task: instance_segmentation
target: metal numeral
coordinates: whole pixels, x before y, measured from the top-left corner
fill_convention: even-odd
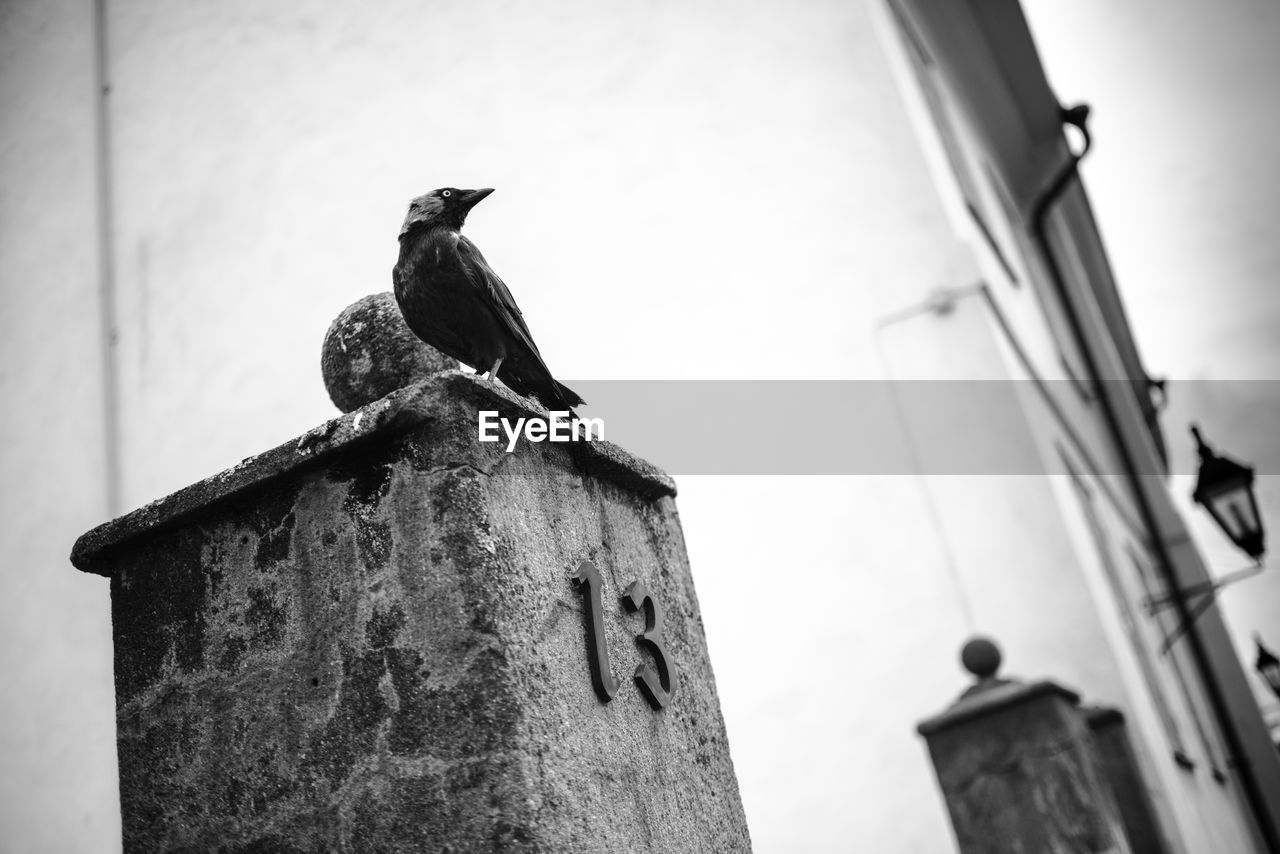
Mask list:
[[[637,667],[634,676],[637,685],[653,708],[658,711],[669,703],[675,689],[675,676],[664,646],[663,629],[663,612],[643,583],[636,580],[627,587],[622,598],[623,605],[631,612],[644,610],[646,629],[636,636],[637,645],[651,654],[657,667],[645,662]],[[616,695],[619,686],[611,671],[604,630],[602,606],[602,579],[597,569],[590,561],[583,561],[572,577],[584,598],[588,658],[593,686],[601,701],[607,703]]]
[[[587,648],[593,686],[601,702],[609,702],[615,695],[619,686],[611,671],[604,632],[601,596],[601,578],[596,568],[589,561],[583,561],[573,577],[583,594],[586,612],[587,638]]]
[[[636,581],[629,585],[624,593],[623,602],[630,611],[645,610],[646,628],[644,632],[636,636],[637,645],[647,649],[652,655],[657,665],[656,669],[648,663],[641,664],[635,671],[635,680],[654,709],[660,709],[669,703],[674,691],[674,673],[668,661],[663,644],[663,613],[642,582]]]

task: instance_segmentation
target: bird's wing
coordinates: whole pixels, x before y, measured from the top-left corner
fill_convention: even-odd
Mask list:
[[[489,304],[498,316],[523,343],[541,360],[540,353],[520,310],[507,286],[491,268],[477,247],[464,236],[459,235],[458,252],[462,261],[462,267],[471,283],[483,295],[487,295]]]
[[[469,282],[483,302],[516,340],[525,348],[525,353],[508,352],[508,357],[497,377],[520,394],[533,394],[548,407],[558,404],[572,412],[572,408],[584,402],[579,395],[556,381],[543,360],[519,308],[504,282],[496,275],[473,243],[460,235],[457,248],[462,267]]]

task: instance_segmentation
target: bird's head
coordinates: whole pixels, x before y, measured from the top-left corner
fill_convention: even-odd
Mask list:
[[[493,192],[493,188],[487,188],[472,190],[462,190],[454,188],[442,188],[412,199],[400,233],[401,238],[412,229],[419,226],[429,228],[441,225],[459,231],[464,223],[467,214],[474,205]]]

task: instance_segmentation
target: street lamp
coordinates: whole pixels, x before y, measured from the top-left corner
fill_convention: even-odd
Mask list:
[[[1280,659],[1262,644],[1260,635],[1255,632],[1254,637],[1258,652],[1255,665],[1255,669],[1262,677],[1272,692],[1280,699]]]
[[[1225,457],[1218,456],[1205,444],[1197,427],[1193,425],[1191,429],[1201,461],[1196,486],[1192,495],[1194,501],[1204,507],[1235,545],[1259,563],[1265,551],[1263,525],[1253,488],[1254,470]]]
[[[1152,616],[1163,608],[1194,597],[1202,597],[1188,608],[1181,624],[1166,637],[1161,647],[1161,654],[1168,652],[1172,645],[1214,601],[1219,590],[1228,585],[1258,573],[1263,569],[1262,558],[1265,553],[1265,533],[1253,488],[1254,470],[1227,458],[1216,455],[1204,441],[1197,426],[1191,425],[1201,462],[1196,485],[1192,495],[1194,501],[1204,507],[1236,546],[1254,559],[1253,565],[1217,578],[1145,598],[1145,606]],[[1280,695],[1280,673],[1276,671],[1274,683],[1271,676],[1266,677]]]

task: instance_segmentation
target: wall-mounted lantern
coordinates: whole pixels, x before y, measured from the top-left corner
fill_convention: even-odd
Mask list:
[[[1161,647],[1161,654],[1167,653],[1174,643],[1215,600],[1219,590],[1230,584],[1256,574],[1262,570],[1262,558],[1265,553],[1265,532],[1253,488],[1254,470],[1225,457],[1218,456],[1204,441],[1198,428],[1192,424],[1191,429],[1201,461],[1195,488],[1192,495],[1193,500],[1205,508],[1234,544],[1254,560],[1253,565],[1211,580],[1147,597],[1144,603],[1150,615],[1179,602],[1190,602],[1195,596],[1200,599],[1187,605],[1185,615],[1180,623],[1165,639]]]
[[[1280,699],[1280,659],[1262,644],[1260,635],[1255,633],[1254,638],[1258,653],[1256,658],[1255,669],[1263,679],[1274,694]]]
[[[1196,485],[1192,495],[1194,501],[1204,507],[1235,545],[1259,563],[1265,551],[1263,525],[1253,488],[1254,470],[1225,457],[1216,455],[1203,440],[1198,428],[1193,425],[1191,431],[1196,441],[1201,462]]]

